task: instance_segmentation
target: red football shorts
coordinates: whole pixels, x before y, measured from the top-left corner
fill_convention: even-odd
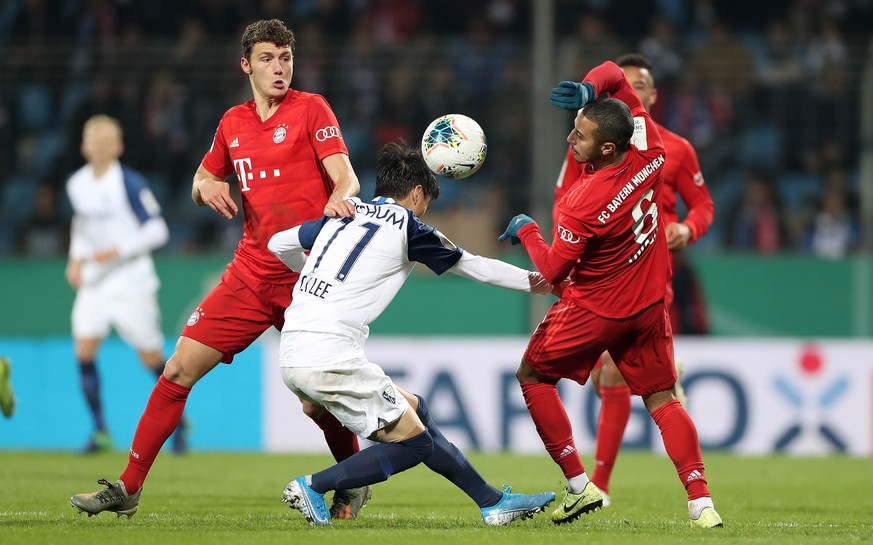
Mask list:
[[[673,359],[673,344],[671,326],[663,301],[654,304],[633,316],[622,319],[605,318],[579,306],[568,299],[562,299],[555,303],[532,335],[524,355],[524,361],[540,374],[552,377],[571,379],[581,384],[585,383],[604,350],[608,350],[633,394],[642,395],[672,388],[677,379]]]
[[[191,315],[180,334],[222,352],[222,362],[231,363],[234,356],[244,350],[271,326],[275,326],[280,332],[284,324],[284,312],[291,302],[294,283],[274,284],[251,280],[246,281],[227,270],[223,274],[220,282],[205,298]]]

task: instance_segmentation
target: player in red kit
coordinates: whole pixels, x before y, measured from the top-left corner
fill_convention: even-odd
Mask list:
[[[289,306],[297,276],[266,248],[272,234],[323,216],[353,216],[354,206],[344,199],[359,192],[359,184],[348,157],[336,117],[323,97],[290,89],[293,69],[294,34],[280,20],[261,20],[248,26],[243,33],[241,67],[249,78],[254,98],[227,111],[220,122],[213,141],[194,177],[191,196],[198,206],[208,206],[229,220],[239,212],[224,179],[235,173],[238,179],[244,217],[244,234],[219,283],[191,314],[142,415],[132,442],[127,468],[116,482],[98,481],[108,487],[96,493],[73,495],[71,505],[91,515],[106,511],[132,516],[137,511],[143,483],[162,445],[179,422],[190,391],[196,382],[221,362],[228,363],[271,326],[282,329],[285,309]],[[320,406],[304,403],[304,411],[319,425],[336,460],[341,461],[359,450],[357,437]],[[353,518],[371,494],[366,488],[336,492],[331,514],[339,518]]]
[[[668,250],[678,252],[693,243],[706,233],[714,218],[714,204],[703,178],[695,151],[687,140],[656,123],[666,150],[666,160],[662,172],[663,187],[659,204],[659,216],[664,221]],[[605,506],[609,504],[608,488],[611,475],[631,412],[631,392],[608,352],[603,353],[600,364],[592,373],[592,381],[601,398],[601,409],[596,437],[595,468],[591,480],[603,493]],[[639,54],[627,54],[617,59],[616,63],[623,71],[648,112],[657,99],[651,61]],[[554,214],[559,210],[557,204],[582,174],[581,166],[573,160],[572,150],[569,149],[556,188]],[[677,207],[677,193],[689,210],[684,220],[679,222]],[[665,304],[669,310],[673,302],[672,281],[667,280]],[[676,396],[684,404],[684,393],[679,382],[676,383]],[[682,368],[677,359],[677,370]]]
[[[663,221],[659,214],[665,151],[660,134],[627,78],[616,64],[608,61],[589,72],[582,83],[562,82],[552,91],[552,102],[580,109],[568,138],[575,161],[583,165],[581,176],[558,204],[557,236],[550,248],[533,219],[523,214],[512,219],[500,239],[523,244],[536,267],[551,284],[569,277],[569,284],[532,335],[517,372],[524,399],[544,446],[567,478],[567,491],[561,504],[551,515],[556,524],[567,523],[602,506],[602,494],[589,480],[575,446],[570,422],[557,390],[557,381],[566,377],[584,385],[603,351],[611,352],[632,393],[640,395],[661,433],[667,451],[687,492],[691,523],[705,528],[722,526],[707,486],[697,432],[692,420],[672,392],[677,377],[674,367],[672,333],[664,301],[670,262]],[[601,92],[609,97],[595,100]]]

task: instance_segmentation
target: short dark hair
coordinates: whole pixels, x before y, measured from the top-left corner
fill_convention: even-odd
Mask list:
[[[397,199],[405,198],[418,185],[422,186],[424,196],[432,201],[438,199],[440,190],[435,174],[428,167],[419,149],[410,146],[404,141],[386,143],[378,152],[376,167],[376,196],[380,196]]]
[[[273,44],[278,47],[282,47],[289,46],[293,55],[295,43],[295,37],[293,31],[286,27],[284,23],[278,19],[270,19],[268,20],[260,20],[250,24],[245,29],[242,36],[242,43],[243,55],[246,59],[250,59],[251,52],[255,44],[264,42]]]
[[[631,66],[648,70],[651,74],[653,71],[653,65],[649,59],[640,53],[629,53],[619,57],[615,62],[621,69],[627,66]]]
[[[623,101],[613,98],[600,98],[584,108],[583,115],[598,126],[595,134],[598,139],[598,145],[608,141],[614,143],[619,151],[625,151],[629,146],[634,130],[633,117],[629,108]]]

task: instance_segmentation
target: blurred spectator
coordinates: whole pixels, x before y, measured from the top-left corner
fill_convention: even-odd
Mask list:
[[[326,95],[341,122],[352,160],[366,187],[379,141],[404,137],[414,144],[430,119],[450,111],[471,115],[487,130],[490,157],[474,183],[450,183],[438,206],[475,206],[484,188],[502,211],[531,200],[530,160],[532,15],[537,4],[528,0],[444,0],[438,3],[415,0],[260,0],[249,4],[223,0],[11,0],[0,9],[0,147],[0,185],[5,225],[18,224],[37,213],[30,203],[39,200],[34,180],[60,180],[60,174],[79,167],[80,126],[90,115],[102,113],[119,118],[130,136],[124,159],[134,167],[148,172],[159,197],[165,197],[175,251],[208,251],[217,244],[210,225],[174,210],[188,207],[189,173],[214,135],[213,121],[232,104],[246,100],[250,89],[238,81],[240,51],[235,39],[224,46],[220,36],[237,34],[247,21],[267,15],[286,19],[302,36],[295,57],[295,79],[304,89]],[[733,197],[744,191],[737,171],[752,168],[775,173],[788,236],[779,245],[800,248],[824,203],[826,171],[858,171],[860,74],[868,59],[873,2],[844,0],[555,0],[555,79],[576,79],[592,66],[626,51],[631,43],[655,61],[665,98],[655,103],[655,116],[694,143],[720,209],[729,210]],[[0,243],[0,253],[21,250],[20,239],[8,234]],[[856,194],[848,190],[849,214],[857,219]]]
[[[740,102],[747,98],[751,92],[754,73],[754,65],[750,50],[732,32],[722,21],[714,21],[708,28],[708,32],[701,44],[691,51],[687,68],[696,75],[696,80],[703,89],[711,93],[726,93],[733,102]],[[736,104],[734,108],[740,108],[743,104]]]
[[[728,212],[728,221],[727,245],[729,249],[762,254],[776,254],[789,244],[788,235],[783,216],[783,212],[774,183],[770,176],[759,172],[751,172],[746,175],[744,190],[739,200]]]
[[[807,244],[807,249],[816,256],[831,259],[839,259],[845,257],[858,248],[860,233],[860,226],[857,218],[848,211],[846,195],[836,188],[828,188],[820,198],[820,208],[809,228]]]
[[[20,253],[29,257],[55,257],[64,255],[68,246],[67,222],[63,220],[58,212],[58,198],[57,191],[54,186],[44,183],[36,190],[33,213],[22,225],[19,232],[18,248]]]
[[[422,22],[422,15],[417,2],[411,2],[404,0],[370,0],[358,16],[366,22],[369,31],[373,36],[377,45],[385,47],[396,47],[404,44],[411,35],[419,29]]]
[[[85,73],[91,70],[96,66],[102,66],[107,57],[114,53],[118,35],[118,15],[115,3],[110,0],[89,0],[85,5],[85,9],[78,19],[76,31],[76,41],[72,63],[75,73]]]
[[[709,325],[708,310],[703,288],[694,267],[690,266],[685,252],[671,253],[672,259],[673,273],[672,284],[674,296],[669,312],[674,335],[707,335],[709,331]]]
[[[142,108],[142,143],[146,152],[145,162],[151,170],[156,170],[164,173],[175,186],[187,186],[190,181],[190,168],[189,159],[193,152],[189,135],[188,105],[189,97],[186,88],[167,71],[160,71],[153,75],[146,90]]]
[[[627,51],[625,44],[610,29],[606,22],[599,15],[592,13],[585,13],[578,18],[575,28],[571,34],[558,40],[557,56],[557,69],[558,79],[578,80],[592,68],[607,59],[614,59]]]
[[[787,25],[782,21],[774,21],[768,27],[764,37],[764,44],[755,51],[755,70],[756,78],[765,88],[778,90],[789,89],[801,82],[804,77],[804,65],[803,52],[791,34]],[[784,97],[781,92],[775,100],[768,101],[768,104],[774,105]]]
[[[683,61],[680,55],[681,49],[676,29],[666,17],[656,16],[651,19],[649,32],[641,41],[639,47],[640,52],[652,61],[653,65],[658,67],[657,74],[658,86],[663,89],[669,89],[673,87],[682,69]],[[658,114],[653,117],[659,118]]]
[[[498,91],[499,74],[503,72],[512,55],[504,39],[496,36],[485,20],[478,18],[466,20],[464,33],[453,40],[448,51],[450,68],[466,102],[465,106],[471,112],[486,108],[488,103]]]

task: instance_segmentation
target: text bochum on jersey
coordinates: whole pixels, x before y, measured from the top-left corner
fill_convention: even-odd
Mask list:
[[[405,223],[408,215],[393,207],[379,206],[373,204],[363,203],[356,203],[356,215],[368,217],[379,220],[388,226],[391,226],[401,230],[405,228]],[[324,280],[306,275],[302,275],[297,284],[297,290],[323,299],[328,294],[332,284]],[[343,221],[347,224],[351,222],[351,218],[347,218]],[[338,280],[344,280],[339,275],[343,274],[341,271],[338,276]],[[318,263],[315,268],[317,269]]]

